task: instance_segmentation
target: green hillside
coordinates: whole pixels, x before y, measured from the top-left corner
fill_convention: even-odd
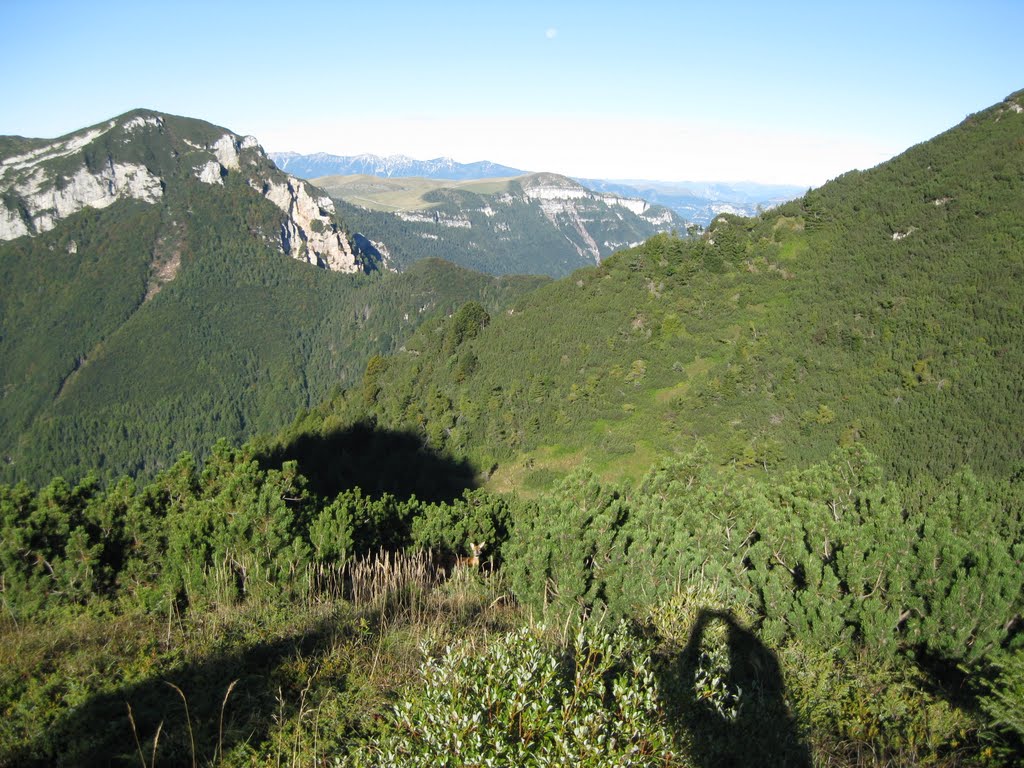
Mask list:
[[[203,453],[219,436],[238,441],[259,431],[272,432],[287,424],[297,411],[358,380],[370,354],[394,350],[422,320],[474,297],[495,308],[538,283],[537,279],[495,280],[434,261],[417,265],[406,274],[346,274],[319,268],[335,257],[314,251],[336,229],[335,252],[345,243],[344,226],[321,208],[307,220],[296,213],[303,201],[298,184],[276,170],[257,147],[207,123],[140,111],[50,144],[42,159],[4,160],[5,210],[20,210],[28,230],[42,230],[0,241],[0,390],[0,477],[43,482],[57,472],[76,478],[89,471],[151,474],[186,450]],[[129,192],[97,208],[87,204],[53,223],[46,204],[79,183],[87,200],[94,168],[129,168],[160,181],[140,200]],[[220,165],[209,147],[226,135],[233,138],[237,168]],[[38,195],[31,174],[45,174],[57,191]],[[294,198],[289,212],[270,202],[274,189]],[[214,182],[199,180],[195,168],[217,162]],[[285,232],[291,233],[290,254],[283,253]],[[14,143],[9,151],[25,152],[27,145]],[[373,262],[349,264],[359,272]]]
[[[1024,216],[1024,116],[1009,106],[1021,102],[1020,94],[874,170],[848,174],[798,200],[753,219],[720,216],[698,242],[660,236],[530,295],[516,313],[497,315],[472,338],[452,343],[452,323],[427,326],[397,354],[371,372],[372,404],[357,392],[323,410],[326,420],[373,416],[382,426],[417,429],[434,445],[470,457],[485,469],[497,465],[496,486],[539,485],[585,460],[611,476],[637,476],[657,456],[707,444],[717,461],[763,471],[821,459],[838,446],[860,443],[877,453],[897,476],[944,475],[964,465],[999,474],[1019,470],[1024,454],[1019,436],[1024,426],[1024,336]]]
[[[385,246],[387,263],[402,270],[423,257],[437,257],[489,274],[543,274],[559,278],[582,266],[596,263],[624,247],[639,243],[658,232],[685,231],[687,223],[667,208],[649,205],[642,200],[620,198],[593,192],[565,177],[554,174],[534,174],[510,179],[452,182],[422,179],[380,179],[373,177],[326,177],[318,180],[337,202],[339,211],[350,228]]]

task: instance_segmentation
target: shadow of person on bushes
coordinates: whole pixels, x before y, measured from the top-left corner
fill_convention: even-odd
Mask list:
[[[664,703],[678,730],[677,737],[682,749],[691,754],[698,764],[710,768],[751,765],[808,768],[812,765],[809,751],[785,702],[783,677],[776,655],[728,612],[702,610],[695,621],[686,646],[667,666],[663,672],[662,687],[669,699]]]

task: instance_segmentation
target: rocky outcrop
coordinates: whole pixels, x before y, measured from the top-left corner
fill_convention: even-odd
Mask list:
[[[131,198],[152,204],[160,199],[163,191],[160,179],[149,172],[145,166],[129,163],[116,163],[108,157],[108,162],[96,173],[83,166],[70,178],[62,176],[52,179],[43,167],[38,167],[22,181],[4,190],[9,199],[14,198],[18,201],[17,212],[6,207],[0,215],[0,240],[9,240],[26,235],[49,231],[61,220],[87,207],[102,209],[123,198]]]
[[[281,247],[283,252],[293,257],[334,271],[351,272],[363,271],[363,266],[355,254],[345,234],[339,230],[332,217],[335,211],[333,200],[326,196],[313,197],[305,183],[287,176],[283,182],[267,181],[262,190],[265,197],[285,213],[286,218],[281,227]]]
[[[48,167],[76,154],[114,127],[115,120],[71,136],[43,144],[28,151],[0,160],[0,192],[4,196],[0,208],[0,240],[8,240],[52,229],[54,221],[87,205],[105,207],[123,195],[139,191],[148,196],[154,195],[152,184],[138,173],[138,167],[108,165],[95,174],[83,167],[69,179],[63,175],[51,174]]]
[[[52,142],[24,142],[33,149],[0,160],[0,240],[31,236],[51,230],[63,219],[87,208],[103,209],[124,198],[153,204],[162,200],[165,185],[187,183],[190,178],[204,184],[225,186],[229,177],[238,177],[282,211],[278,245],[285,254],[327,269],[353,273],[364,269],[363,260],[334,220],[334,202],[305,183],[275,169],[254,137],[219,132],[210,125],[142,112],[133,114]],[[134,160],[143,155],[134,147],[144,142],[145,152],[160,159],[150,165],[166,175],[166,179]],[[110,134],[98,148],[95,142],[106,134]],[[96,157],[105,158],[97,170]]]
[[[240,143],[232,134],[225,134],[213,144],[211,148],[221,166],[228,170],[239,170],[240,166],[238,152],[240,148]]]
[[[126,133],[130,134],[141,129],[154,128],[158,130],[163,128],[164,124],[162,117],[158,116],[137,116],[123,123],[122,128]]]
[[[394,270],[393,262],[390,252],[384,243],[370,239],[360,233],[356,232],[353,236],[353,243],[360,253],[367,255],[376,260],[384,269]]]
[[[645,200],[638,198],[628,198],[615,195],[604,194],[597,197],[610,206],[617,206],[625,208],[633,213],[637,215],[642,215],[650,208],[650,204]]]
[[[464,228],[468,229],[472,227],[472,223],[463,215],[450,215],[444,212],[438,211],[396,211],[395,215],[402,220],[410,222],[427,223],[432,223],[451,228]],[[493,215],[493,211],[489,214],[485,211],[481,211],[486,215]]]
[[[141,164],[117,161],[109,156],[100,168],[90,168],[83,155],[81,164],[72,172],[67,169],[67,161],[117,126],[117,120],[43,145],[24,153],[0,160],[0,192],[4,197],[0,212],[0,241],[50,231],[61,220],[87,207],[102,209],[121,199],[130,198],[153,204],[163,196],[162,181]],[[161,118],[140,116],[125,121],[121,127],[127,135],[146,126],[162,127]]]
[[[670,209],[664,208],[660,208],[653,211],[647,210],[641,215],[643,219],[649,222],[653,227],[664,228],[670,227],[678,221],[678,217],[675,216]]]
[[[281,223],[279,246],[286,255],[326,269],[344,272],[362,272],[364,266],[344,232],[339,229],[333,218],[335,211],[334,203],[329,197],[311,192],[312,187],[299,180],[264,166],[260,161],[267,157],[253,136],[243,138],[227,133],[205,148],[216,157],[195,169],[195,175],[201,182],[221,185],[229,174],[241,171],[244,166],[255,166],[259,171],[249,177],[247,185],[261,194],[286,215]]]
[[[218,184],[223,185],[223,177],[225,170],[219,162],[211,160],[206,163],[198,169],[196,171],[195,175],[201,182],[209,184]]]
[[[84,131],[66,138],[54,141],[25,153],[7,158],[0,161],[0,181],[6,186],[8,182],[13,184],[19,172],[33,169],[40,164],[70,156],[79,151],[107,132],[115,125],[115,121],[111,121],[106,125]]]
[[[363,271],[365,267],[346,235],[334,222],[335,206],[329,197],[311,192],[312,187],[295,178],[264,167],[256,159],[263,160],[267,157],[253,136],[240,138],[232,134],[225,134],[207,148],[216,158],[195,169],[195,175],[201,182],[220,185],[230,173],[241,171],[244,164],[257,166],[261,171],[248,178],[248,185],[259,192],[285,214],[280,226],[279,247],[287,255],[316,266],[334,271],[349,272]]]
[[[592,197],[591,193],[583,187],[573,188],[569,187],[544,185],[538,186],[524,186],[523,191],[527,198],[534,200],[574,200]]]
[[[248,153],[248,164],[259,165],[259,160],[264,160],[266,156],[255,137],[249,136],[241,138],[227,132],[207,147],[188,142],[189,146],[207,152],[212,152],[215,158],[200,166],[195,168],[195,175],[200,181],[210,184],[223,184],[223,178],[231,171],[240,171],[242,166],[242,152],[255,149],[255,153]]]

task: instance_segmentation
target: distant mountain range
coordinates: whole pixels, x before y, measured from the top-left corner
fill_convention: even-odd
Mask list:
[[[686,181],[672,182],[645,180],[612,180],[575,177],[575,181],[593,191],[643,199],[649,202],[670,208],[687,221],[706,226],[719,214],[755,215],[759,208],[767,209],[800,196],[807,188],[791,185],[768,185],[749,182],[714,182]],[[271,152],[267,154],[281,170],[308,179],[335,176],[366,175],[387,178],[418,178],[460,181],[516,177],[526,175],[526,171],[486,161],[464,164],[447,157],[421,161],[403,155],[381,156],[370,154],[343,156],[320,153],[306,155],[293,152]]]
[[[580,183],[592,190],[640,198],[670,208],[686,220],[706,227],[718,214],[727,213],[745,216],[754,216],[761,210],[769,209],[800,196],[808,190],[804,187],[789,185],[768,185],[749,182],[703,182],[695,181],[665,182],[646,180],[609,180],[577,178]]]
[[[395,177],[415,177],[461,181],[478,179],[511,177],[523,175],[526,171],[485,161],[464,164],[445,157],[422,161],[402,155],[380,156],[369,154],[342,156],[320,153],[305,155],[292,152],[272,152],[267,154],[280,169],[297,176],[308,179],[325,176],[342,176],[363,174],[388,178]]]

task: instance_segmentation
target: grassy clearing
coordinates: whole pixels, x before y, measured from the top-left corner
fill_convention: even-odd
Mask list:
[[[331,196],[372,210],[387,211],[409,211],[429,209],[438,205],[423,199],[428,193],[443,189],[455,189],[482,195],[494,194],[508,190],[511,179],[489,179],[465,181],[440,180],[420,178],[383,178],[365,175],[330,176],[313,179],[314,183],[326,190]]]
[[[636,481],[642,476],[661,453],[646,442],[641,441],[632,444],[629,451],[595,464],[594,469],[603,482],[620,484],[626,481]]]
[[[653,391],[652,395],[655,403],[661,405],[670,403],[678,398],[682,398],[686,396],[690,390],[691,384],[689,380],[684,380],[675,385]]]
[[[491,477],[485,487],[489,490],[498,493],[509,493],[514,491],[524,498],[533,498],[552,484],[555,479],[562,477],[583,464],[586,458],[583,451],[564,445],[542,446],[519,457],[515,461],[501,465]]]

